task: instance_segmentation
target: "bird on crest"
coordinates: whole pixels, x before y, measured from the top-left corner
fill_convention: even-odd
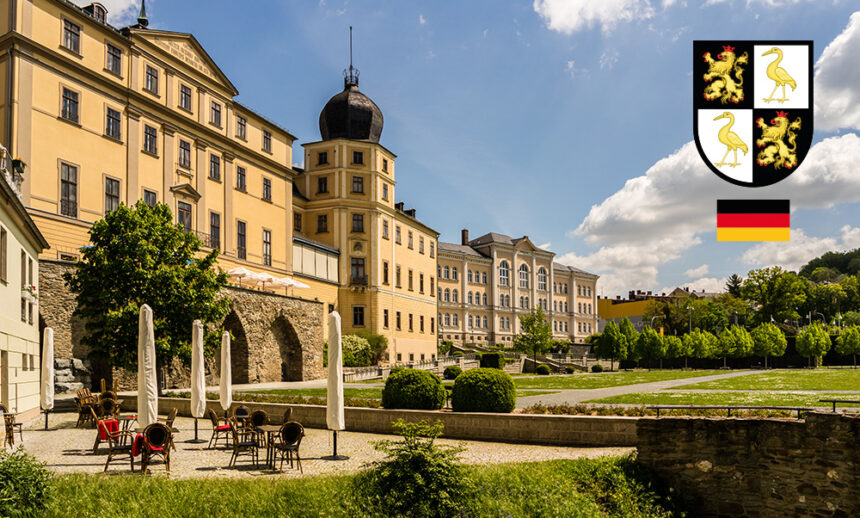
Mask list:
[[[796,81],[788,73],[785,69],[779,66],[783,58],[783,53],[781,49],[774,47],[763,54],[762,57],[772,54],[776,54],[777,58],[772,61],[768,66],[766,70],[767,76],[775,82],[775,86],[769,97],[762,99],[766,102],[770,102],[775,100],[781,103],[787,101],[785,90],[786,85],[791,86],[793,92],[797,86]],[[774,99],[773,95],[780,86],[782,87],[782,97]]]
[[[718,133],[718,140],[727,146],[726,152],[720,162],[713,164],[717,167],[721,167],[726,165],[733,167],[740,165],[737,158],[737,150],[741,149],[744,155],[748,152],[748,147],[736,133],[731,130],[735,120],[733,114],[728,111],[714,118],[714,121],[725,118],[729,118],[729,122],[720,129]],[[731,150],[734,152],[734,161],[731,163],[726,163],[725,160]]]

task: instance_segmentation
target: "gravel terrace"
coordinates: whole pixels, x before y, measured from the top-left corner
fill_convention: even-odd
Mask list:
[[[107,456],[107,445],[103,442],[98,454],[93,454],[92,448],[96,432],[95,428],[73,428],[77,415],[67,413],[50,415],[50,431],[43,431],[44,418],[36,419],[25,426],[23,445],[27,451],[46,463],[50,470],[60,473],[78,472],[89,473],[102,473]],[[193,438],[193,419],[178,417],[174,426],[180,430],[175,439],[177,450],[171,454],[171,478],[301,477],[298,470],[290,470],[286,462],[283,473],[275,473],[254,467],[249,457],[240,456],[237,469],[227,468],[233,449],[206,450],[207,444],[191,444],[183,441]],[[332,453],[331,432],[318,429],[306,429],[306,435],[301,444],[304,476],[352,472],[360,470],[366,463],[383,458],[383,454],[375,450],[372,443],[376,441],[397,439],[398,436],[348,432],[340,432],[338,439],[338,453],[351,457],[346,461],[327,461],[320,458]],[[440,439],[438,443],[465,446],[466,450],[459,456],[466,464],[488,464],[626,455],[634,449],[624,447],[592,448],[545,446]],[[111,462],[108,475],[130,473],[128,457],[121,457]],[[201,419],[199,425],[199,436],[208,441],[211,434],[211,424]],[[163,466],[157,465],[150,471],[156,476],[165,474]],[[265,450],[260,450],[260,459],[265,459]],[[139,468],[139,456],[135,463],[136,474]]]

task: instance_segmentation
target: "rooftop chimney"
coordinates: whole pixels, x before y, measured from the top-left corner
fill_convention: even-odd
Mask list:
[[[461,244],[465,246],[469,245],[469,233],[468,229],[462,229],[461,232]]]
[[[395,209],[399,211],[403,211],[405,203],[403,202],[398,202],[396,203],[395,204]]]
[[[412,208],[404,211],[407,215],[413,218],[415,218],[416,214],[416,209]]]

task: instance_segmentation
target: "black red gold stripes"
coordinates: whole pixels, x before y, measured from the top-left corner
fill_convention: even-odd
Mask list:
[[[717,200],[717,241],[790,241],[790,200]]]

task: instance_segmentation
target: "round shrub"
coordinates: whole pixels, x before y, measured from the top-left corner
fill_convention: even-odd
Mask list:
[[[603,372],[604,369],[603,369],[602,365],[598,364],[594,364],[591,369],[592,372],[596,373]]]
[[[406,370],[405,367],[401,366],[398,366],[391,368],[389,372],[389,376],[401,371]]]
[[[461,357],[465,355],[464,354],[462,351],[456,351],[452,353],[451,356],[457,357]]]
[[[549,375],[551,371],[550,367],[548,365],[544,364],[539,364],[536,369],[536,373],[539,375]]]
[[[568,374],[573,374],[577,371],[576,370],[574,367],[570,366],[566,366],[565,368],[565,372]]]
[[[491,368],[479,368],[466,371],[456,378],[452,394],[452,409],[456,412],[485,412],[508,413],[515,409],[516,399],[516,390],[511,376],[502,370]]]
[[[382,394],[382,406],[387,409],[410,409],[433,410],[440,409],[445,404],[446,392],[439,377],[427,371],[416,369],[407,369],[390,374],[387,379]]]
[[[36,511],[44,509],[53,495],[53,489],[51,483],[51,473],[43,464],[25,452],[20,446],[17,450],[10,452],[0,450],[0,516],[36,516],[40,514]]]
[[[454,380],[462,373],[462,369],[458,366],[452,365],[448,366],[444,369],[443,375],[444,379],[449,380]]]

